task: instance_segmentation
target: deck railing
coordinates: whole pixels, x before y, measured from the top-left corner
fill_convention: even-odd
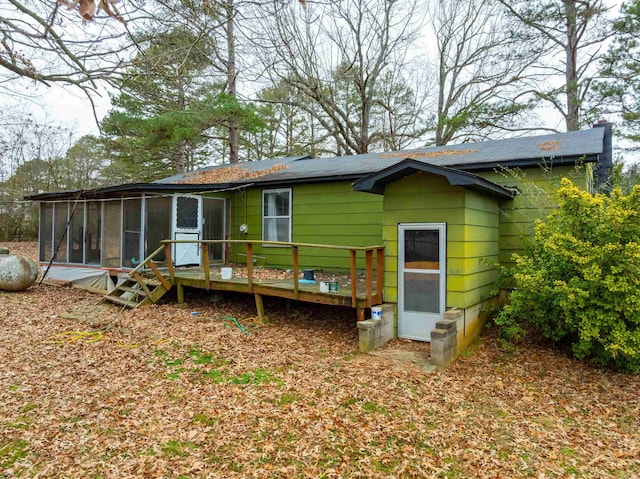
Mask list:
[[[293,277],[294,298],[298,298],[299,292],[300,250],[311,249],[324,249],[345,251],[349,256],[352,307],[356,307],[357,301],[357,282],[358,274],[357,270],[358,254],[364,254],[365,263],[365,290],[367,307],[381,303],[382,299],[384,268],[384,246],[378,245],[364,247],[301,243],[254,240],[161,240],[161,246],[132,270],[131,275],[135,277],[145,267],[151,269],[156,277],[162,282],[163,278],[154,260],[163,250],[171,282],[174,283],[175,273],[172,257],[171,244],[200,244],[202,265],[206,282],[209,283],[211,279],[211,270],[209,260],[209,245],[216,244],[222,244],[228,246],[232,244],[245,244],[248,290],[253,291],[254,278],[253,245],[285,246],[291,248]],[[375,279],[374,276],[374,263],[375,265]]]

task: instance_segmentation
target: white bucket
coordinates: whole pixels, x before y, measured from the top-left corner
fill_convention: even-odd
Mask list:
[[[382,317],[382,308],[379,306],[375,306],[371,307],[371,319],[374,320],[380,320]]]
[[[232,278],[233,270],[231,267],[222,267],[221,270],[221,278],[224,279],[230,279]]]
[[[321,293],[328,293],[329,291],[329,282],[325,281],[323,281],[319,283],[319,289]]]

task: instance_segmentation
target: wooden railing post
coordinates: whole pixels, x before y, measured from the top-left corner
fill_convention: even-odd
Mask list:
[[[366,288],[366,301],[367,307],[371,307],[372,303],[373,269],[373,251],[370,249],[366,249],[366,274],[365,278]]]
[[[376,252],[377,260],[376,285],[377,296],[376,303],[380,305],[383,301],[384,277],[384,248],[377,248]]]
[[[294,245],[292,247],[292,255],[293,271],[294,293],[294,297],[297,299],[299,296],[299,265],[298,246]]]
[[[202,260],[204,272],[204,276],[207,286],[207,290],[210,289],[210,273],[209,252],[208,243],[201,243],[201,248]]]
[[[351,287],[351,295],[352,307],[356,307],[357,303],[357,251],[354,249],[350,249],[350,265]]]
[[[165,251],[165,258],[166,260],[170,278],[172,283],[176,282],[175,281],[174,269],[171,252],[171,244],[169,243],[165,243],[164,247]]]
[[[247,269],[248,285],[249,291],[253,291],[253,260],[252,256],[253,252],[253,244],[248,242],[246,245],[246,253]]]

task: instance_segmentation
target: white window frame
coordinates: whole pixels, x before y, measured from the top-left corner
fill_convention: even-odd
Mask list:
[[[292,236],[292,188],[281,188],[279,189],[266,189],[262,191],[262,202],[261,206],[262,226],[262,240],[267,241],[277,241],[277,239],[266,239],[266,229],[265,225],[267,219],[288,219],[288,237],[287,242],[291,242]],[[272,193],[288,193],[289,211],[287,216],[283,215],[269,216],[265,215],[265,196]],[[277,246],[275,245],[264,245],[267,246]]]

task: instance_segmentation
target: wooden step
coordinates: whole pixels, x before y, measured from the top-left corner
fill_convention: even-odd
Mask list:
[[[112,291],[104,296],[104,300],[122,305],[134,309],[143,305],[155,303],[171,288],[172,284],[167,282],[169,288],[156,279],[143,278],[137,274],[135,279],[130,277],[125,279],[123,283],[119,285]],[[145,283],[141,285],[140,281]]]
[[[130,299],[126,299],[120,296],[115,296],[107,295],[103,298],[110,302],[116,303],[129,307],[133,309],[138,307],[141,304],[137,302]]]
[[[116,290],[123,291],[143,296],[147,296],[146,292],[142,289],[129,287],[130,286],[121,285],[116,288]]]

